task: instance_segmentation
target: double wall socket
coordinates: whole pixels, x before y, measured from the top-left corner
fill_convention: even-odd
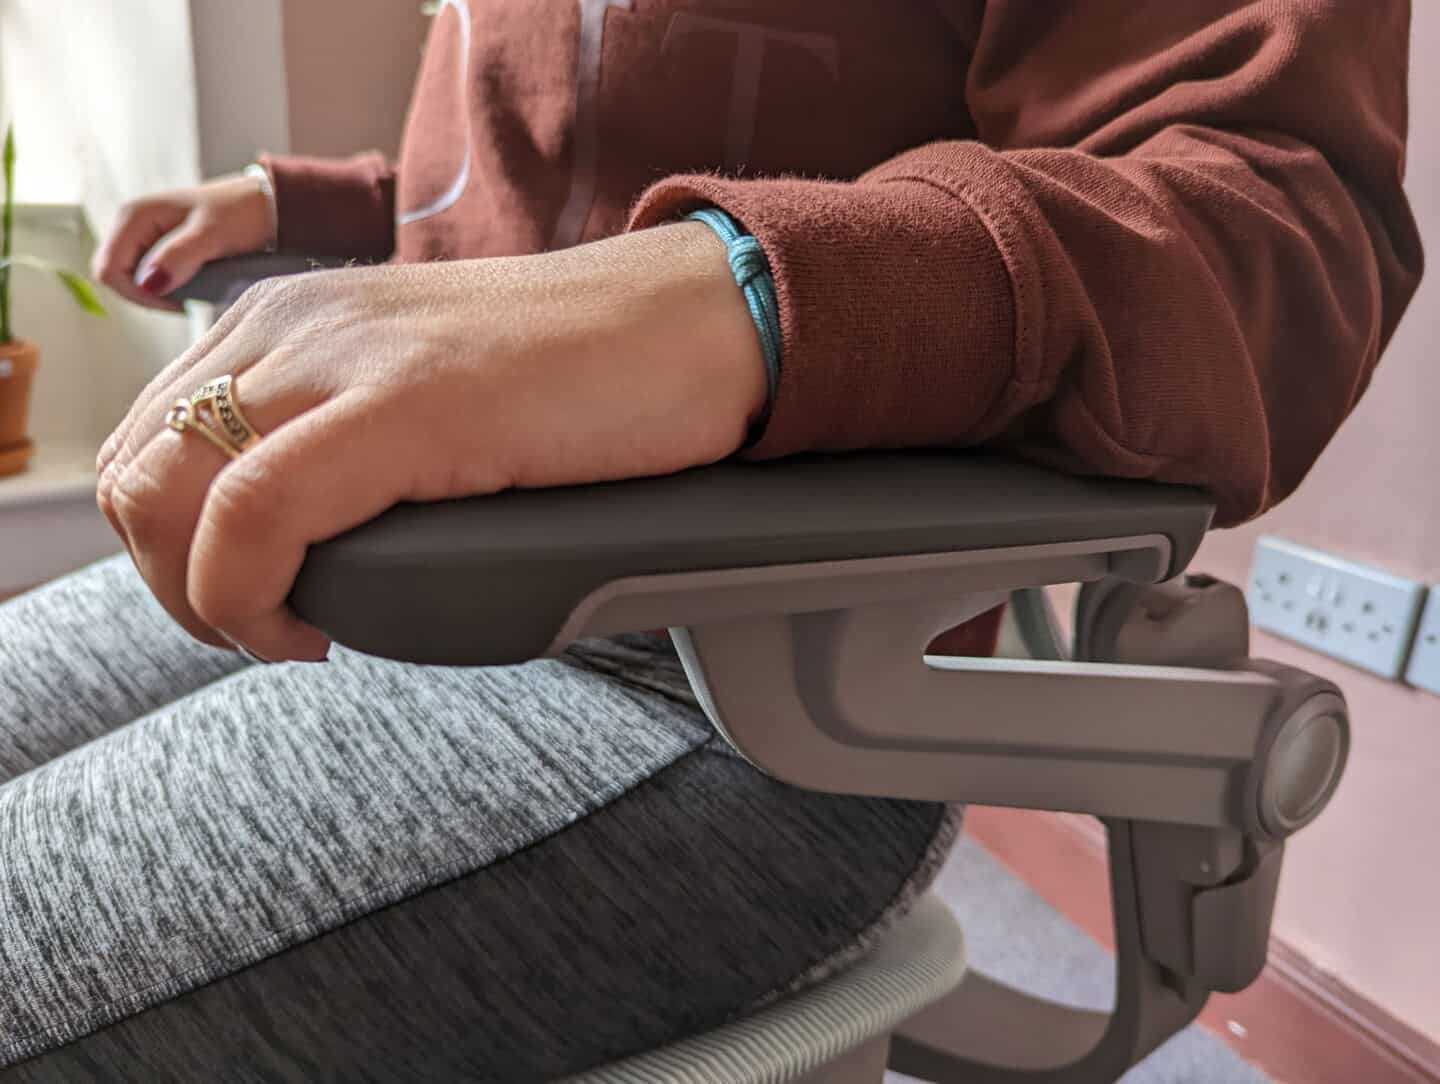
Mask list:
[[[1407,683],[1418,688],[1440,695],[1440,584],[1430,589],[1429,598],[1415,636],[1414,645],[1405,677]]]
[[[1247,597],[1254,625],[1392,680],[1400,679],[1426,592],[1423,584],[1272,537],[1263,537],[1257,545]],[[1434,623],[1440,628],[1440,613]]]

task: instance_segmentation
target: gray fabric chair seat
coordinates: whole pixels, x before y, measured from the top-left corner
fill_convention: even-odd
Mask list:
[[[723,1027],[571,1078],[569,1084],[787,1084],[888,1034],[904,1020],[943,997],[960,983],[965,973],[964,941],[958,923],[938,896],[925,897],[866,957],[824,982]]]

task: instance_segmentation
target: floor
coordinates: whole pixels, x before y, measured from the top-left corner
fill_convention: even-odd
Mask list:
[[[939,878],[937,890],[958,915],[965,930],[970,963],[978,969],[1023,990],[1084,1008],[1107,1008],[1114,997],[1110,956],[1100,945],[1058,913],[976,843],[964,838]],[[1124,1084],[1275,1084],[1210,1034],[1196,1026],[1177,1036],[1124,1077]],[[887,1084],[909,1084],[912,1078],[887,1073]]]

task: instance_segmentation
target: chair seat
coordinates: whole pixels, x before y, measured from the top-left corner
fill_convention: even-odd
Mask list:
[[[950,911],[939,898],[929,894],[881,940],[872,952],[850,968],[824,982],[723,1027],[571,1077],[568,1084],[786,1084],[893,1030],[903,1021],[947,994],[959,984],[965,973],[964,935]]]

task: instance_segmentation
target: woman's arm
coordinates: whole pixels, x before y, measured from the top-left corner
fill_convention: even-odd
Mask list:
[[[633,217],[636,227],[664,221],[699,203],[718,203],[761,239],[777,275],[786,361],[772,420],[754,455],[875,446],[995,443],[1067,470],[1198,484],[1217,494],[1224,524],[1255,516],[1294,489],[1355,403],[1418,281],[1423,255],[1402,189],[1409,5],[1401,0],[1191,0],[1137,5],[1126,0],[1060,4],[989,0],[965,91],[980,139],[940,143],[910,151],[852,183],[676,177],[646,194]]]
[[[724,458],[739,447],[765,407],[768,380],[758,335],[720,239],[706,224],[687,222],[536,256],[343,269],[272,280],[249,290],[199,343],[152,381],[100,453],[98,500],[158,599],[194,636],[212,643],[236,642],[265,659],[320,659],[329,648],[324,634],[299,622],[284,603],[308,546],[368,520],[397,502],[441,500],[517,487],[543,487],[668,473]],[[263,438],[233,461],[201,434],[167,428],[167,410],[226,373],[235,376],[234,399]]]
[[[192,187],[153,194],[123,205],[103,242],[97,247],[91,267],[94,277],[130,300],[148,307],[177,311],[183,307],[167,295],[192,278],[207,261],[260,251],[273,243],[275,227],[273,210],[265,182],[253,176],[239,174],[214,179]]]
[[[264,154],[259,161],[270,174],[274,189],[278,227],[278,248],[309,255],[378,262],[389,258],[395,247],[394,231],[396,174],[392,165],[379,152],[369,152],[342,159]]]
[[[223,176],[192,187],[150,195],[126,204],[94,256],[94,277],[131,300],[150,307],[177,311],[182,307],[168,297],[210,261],[275,247],[311,256],[378,262],[388,258],[394,246],[394,172],[381,154],[369,153],[346,159],[262,155],[264,174]]]

